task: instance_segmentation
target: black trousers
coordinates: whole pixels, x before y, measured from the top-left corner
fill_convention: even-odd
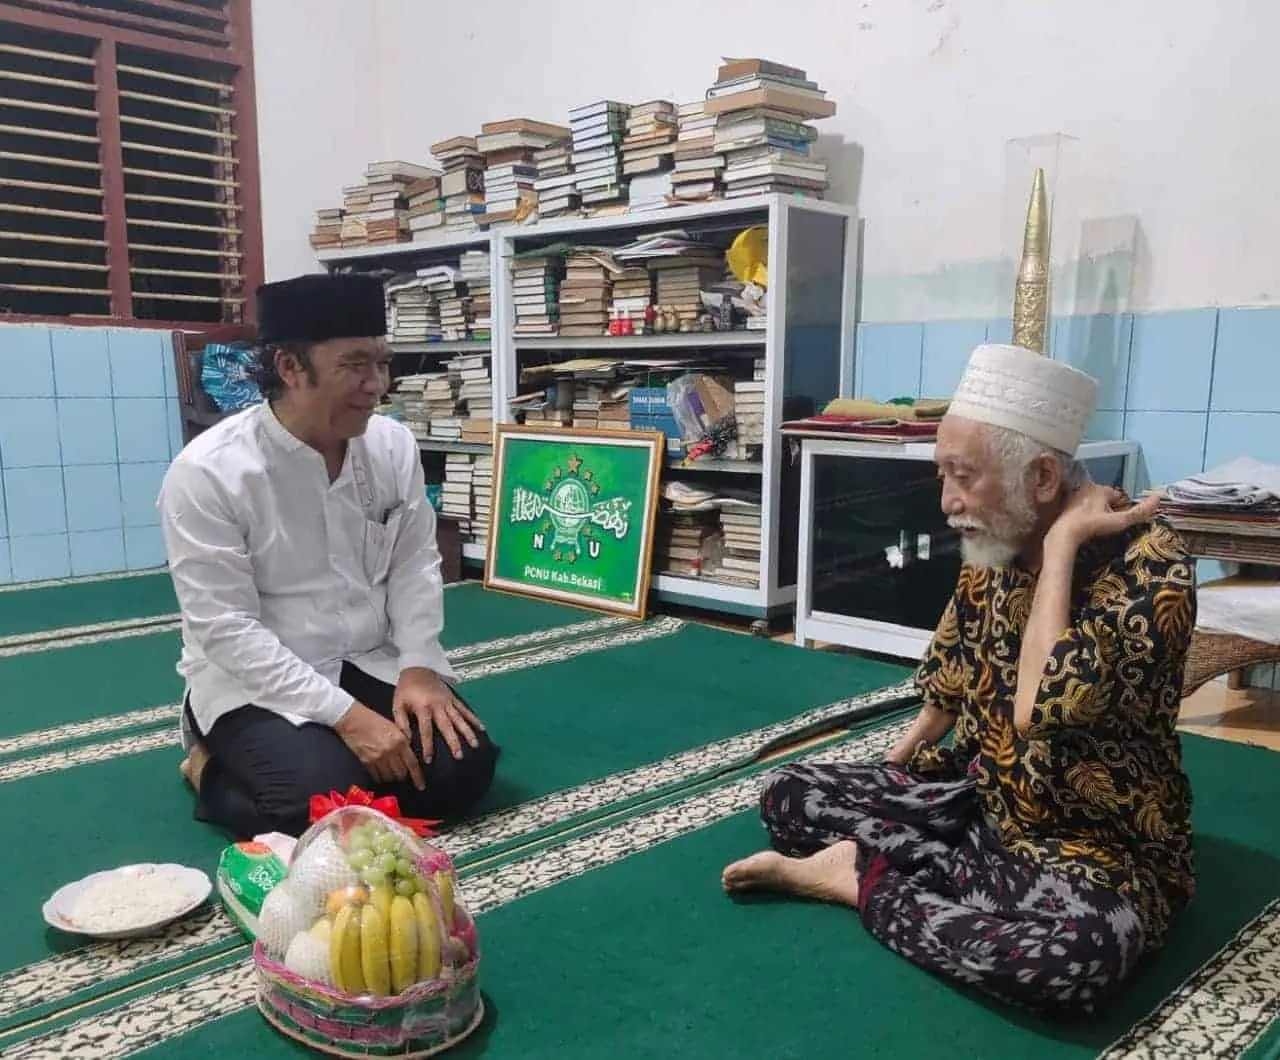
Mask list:
[[[437,729],[433,735],[432,763],[423,766],[426,790],[418,792],[409,780],[388,785],[375,781],[334,729],[311,722],[298,726],[278,714],[249,704],[221,716],[201,738],[210,755],[197,800],[196,817],[244,839],[271,830],[298,837],[308,826],[310,796],[336,790],[343,794],[353,784],[376,795],[395,795],[403,816],[451,821],[464,817],[486,794],[493,780],[499,750],[484,732],[476,732],[479,746],[473,749],[463,740],[461,759],[455,759]],[[361,703],[390,720],[395,688],[344,662],[338,685]],[[421,758],[421,737],[415,725],[411,740],[413,752]],[[194,731],[200,732],[188,707],[188,718]]]

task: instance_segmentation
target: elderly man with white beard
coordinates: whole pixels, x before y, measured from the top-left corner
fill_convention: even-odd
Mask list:
[[[962,572],[916,678],[924,706],[883,765],[793,764],[770,775],[761,794],[762,817],[774,848],[728,866],[722,880],[729,893],[765,888],[854,907],[874,938],[921,968],[1005,1002],[1059,1017],[1088,1015],[1113,998],[1144,956],[1163,945],[1171,920],[1195,895],[1189,789],[1175,727],[1195,608],[1193,566],[1172,530],[1154,519],[1158,497],[1132,504],[1117,492],[1089,482],[1074,456],[1096,400],[1097,383],[1085,374],[1017,346],[981,346],[974,352],[938,432],[935,454],[945,512],[961,536]]]

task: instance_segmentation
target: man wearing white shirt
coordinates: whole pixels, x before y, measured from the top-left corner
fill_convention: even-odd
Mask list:
[[[474,806],[491,786],[498,750],[452,687],[455,676],[438,641],[444,619],[441,563],[416,440],[406,427],[373,412],[389,383],[383,287],[372,277],[308,275],[259,289],[259,383],[266,401],[217,423],[190,443],[169,467],[158,501],[171,574],[182,612],[184,645],[179,670],[186,682],[183,772],[197,792],[197,817],[245,837],[272,830],[296,835],[306,828],[310,795],[356,786],[397,797],[405,816],[456,819]]]

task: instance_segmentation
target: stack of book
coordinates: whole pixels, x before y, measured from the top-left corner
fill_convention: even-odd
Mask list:
[[[461,282],[461,275],[456,272],[446,288],[439,291],[438,298],[441,338],[447,342],[458,342],[468,338],[469,299]]]
[[[427,375],[417,374],[404,376],[396,380],[386,399],[387,413],[402,422],[418,437],[426,437],[429,431],[429,419],[424,398],[424,391],[427,381]]]
[[[446,454],[444,478],[441,491],[442,497],[441,514],[457,521],[460,534],[470,535],[472,522],[472,492],[473,470],[471,457],[458,453]]]
[[[630,417],[630,400],[631,384],[617,384],[605,389],[600,399],[597,415],[598,427],[614,430],[628,430]]]
[[[470,137],[454,137],[431,145],[431,153],[445,167],[441,180],[441,191],[444,201],[444,228],[452,231],[476,228],[477,219],[484,211],[484,158],[477,149],[476,139]]]
[[[771,192],[820,197],[828,185],[825,161],[811,157],[811,146],[818,132],[805,121],[829,117],[837,111],[834,104],[804,70],[761,59],[727,59],[719,69],[717,83],[709,90],[704,112],[717,118],[715,150],[726,157],[724,181],[728,198]]]
[[[678,119],[675,105],[668,101],[656,100],[633,106],[629,112],[626,128],[627,133],[623,143],[623,177],[639,176],[668,171],[673,163],[678,132]]]
[[[462,440],[488,440],[491,431],[493,411],[488,353],[478,354],[468,354],[452,359],[447,365],[451,383],[454,387],[457,415],[464,417],[462,425]],[[467,435],[480,435],[474,439]]]
[[[425,411],[428,422],[428,431],[431,437],[446,437],[454,432],[447,428],[443,435],[437,433],[437,425],[450,423],[456,417],[456,396],[448,371],[426,372],[424,390]]]
[[[575,379],[573,383],[574,391],[572,426],[576,429],[596,429],[599,425],[599,413],[605,390],[604,384],[598,381],[581,380]]]
[[[571,138],[554,143],[534,153],[534,162],[536,169],[535,190],[537,194],[538,212],[540,217],[552,217],[567,214],[578,209],[580,205],[571,158]]]
[[[544,390],[539,390],[519,395],[509,400],[508,404],[512,414],[520,422],[535,425],[558,422],[560,416]]]
[[[459,271],[469,297],[468,337],[476,339],[489,339],[491,335],[492,320],[491,313],[491,287],[490,254],[487,250],[467,250],[461,256]]]
[[[717,256],[700,253],[691,254],[650,259],[649,268],[656,273],[655,302],[668,314],[674,313],[681,325],[695,323],[703,310],[701,294],[704,287],[710,287],[720,282],[724,275],[724,265]]]
[[[636,335],[644,334],[646,330],[645,314],[651,303],[651,277],[648,269],[643,266],[625,267],[615,275],[612,286],[612,301],[610,307],[610,316],[627,320],[630,324],[632,333]]]
[[[758,377],[751,380],[735,380],[733,386],[734,415],[737,435],[734,450],[735,458],[741,460],[761,460],[764,432],[765,386],[762,370]]]
[[[371,194],[367,185],[362,183],[343,187],[343,199],[341,237],[341,242],[344,247],[364,246],[367,237],[366,217],[371,207]]]
[[[417,239],[423,234],[442,227],[445,219],[444,210],[444,201],[441,195],[441,179],[438,174],[413,182],[406,190],[408,225],[411,239]]]
[[[684,576],[699,576],[708,564],[713,564],[718,557],[722,539],[717,511],[713,508],[707,510],[691,511],[660,510],[655,536],[654,567],[658,572]]]
[[[479,222],[486,225],[523,220],[537,205],[535,152],[570,137],[570,129],[539,121],[517,118],[483,124],[476,148],[485,156],[485,211]]]
[[[761,510],[759,505],[740,502],[731,504],[724,504],[720,512],[720,521],[723,549],[714,575],[718,579],[758,588],[760,577],[761,530]]]
[[[483,545],[487,543],[492,497],[493,455],[481,455],[474,457],[472,475],[472,499],[473,507],[472,536],[475,542]]]
[[[620,147],[625,131],[628,111],[627,105],[616,101],[603,100],[575,108],[569,112],[572,137],[572,160],[575,186],[583,206],[589,207],[620,203],[626,200],[626,189],[622,174],[622,158]]]
[[[369,164],[366,171],[366,181],[368,189],[368,208],[364,215],[366,245],[372,246],[408,241],[410,234],[407,195],[409,188],[419,182],[440,176],[435,168],[397,161],[386,161]]]
[[[516,260],[513,264],[513,292],[515,321],[514,332],[517,336],[555,335],[557,330],[558,310],[558,283],[563,261],[558,257],[531,257]]]
[[[342,246],[342,234],[344,211],[340,208],[318,210],[316,214],[316,223],[310,238],[310,244],[316,251],[335,248]]]
[[[621,270],[608,252],[589,250],[574,250],[567,257],[564,277],[560,285],[558,297],[559,315],[559,335],[566,337],[588,337],[605,335],[608,329],[613,275]]]
[[[717,197],[722,189],[720,179],[725,163],[724,156],[716,152],[716,135],[717,117],[706,114],[704,100],[680,106],[678,116],[678,132],[674,172],[672,176],[672,198],[682,201],[701,201]]]
[[[419,276],[402,281],[393,281],[387,285],[388,311],[388,340],[394,344],[435,342],[442,337],[438,300],[428,288],[429,280]]]

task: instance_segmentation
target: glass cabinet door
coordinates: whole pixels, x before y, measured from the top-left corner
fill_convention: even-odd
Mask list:
[[[940,507],[940,488],[932,461],[818,456],[814,457],[813,580],[811,592],[812,610],[930,630],[934,629],[956,583],[960,565],[958,534],[949,528]]]

